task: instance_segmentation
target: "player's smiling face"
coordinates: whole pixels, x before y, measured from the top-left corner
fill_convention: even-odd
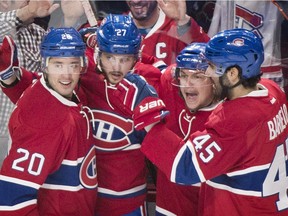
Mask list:
[[[155,0],[150,0],[152,1],[146,0],[141,0],[143,1],[135,0],[126,0],[127,3],[133,16],[136,20],[144,20],[151,15],[153,11],[157,8],[157,1]]]
[[[81,62],[80,58],[74,57],[69,57],[65,58],[50,58],[46,69],[47,77],[49,84],[53,90],[54,90],[64,97],[68,98],[69,99],[72,97],[73,91],[76,86],[78,83],[82,69]]]
[[[135,65],[136,59],[135,55],[114,54],[102,52],[100,56],[101,67],[106,77],[111,84],[116,84],[120,82],[125,76],[133,67]]]
[[[214,98],[213,84],[212,79],[204,75],[203,71],[198,71],[194,70],[194,71],[186,69],[181,69],[179,81],[180,81],[180,90],[183,97],[185,101],[187,107],[192,111],[196,111],[201,108],[202,108],[211,104]]]

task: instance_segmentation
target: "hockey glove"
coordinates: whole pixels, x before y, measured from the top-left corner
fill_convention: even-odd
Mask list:
[[[97,27],[86,27],[88,28],[83,28],[79,30],[79,33],[81,34],[84,44],[85,42],[87,46],[94,49],[96,45],[97,41],[96,35],[97,29]]]
[[[147,84],[145,80],[136,74],[128,73],[125,77],[121,82],[117,84],[117,89],[114,93],[115,98],[116,106],[121,109],[122,112],[132,117],[133,113],[134,108],[137,104],[139,99],[141,98],[139,94],[143,93],[143,89],[147,87]]]
[[[136,130],[138,130],[145,129],[147,132],[147,129],[151,129],[151,125],[152,126],[157,123],[164,119],[169,113],[163,101],[157,97],[147,97],[135,108],[133,116],[134,125]]]
[[[17,49],[15,44],[13,40],[10,36],[5,36],[3,40],[2,44],[0,47],[0,79],[1,81],[5,80],[9,78],[14,74],[13,67],[18,67],[19,63],[18,64],[17,53]]]
[[[126,115],[132,116],[133,114],[133,105],[135,102],[135,98],[137,95],[137,89],[135,85],[124,78],[117,86],[117,90],[114,93],[114,94],[118,108],[120,108],[122,112],[128,114]]]

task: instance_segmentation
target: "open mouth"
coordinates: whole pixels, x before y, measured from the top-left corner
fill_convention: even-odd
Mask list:
[[[71,85],[72,81],[60,81],[58,82],[62,85],[67,86]]]
[[[198,94],[197,93],[187,92],[184,94],[186,95],[186,99],[191,100],[195,100],[197,98]]]
[[[110,73],[112,77],[119,78],[123,76],[123,74],[119,72],[113,72],[111,73]]]

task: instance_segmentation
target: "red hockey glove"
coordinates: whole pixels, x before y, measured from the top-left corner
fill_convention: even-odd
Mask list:
[[[117,91],[114,92],[115,100],[116,98],[117,105],[122,111],[123,112],[131,116],[132,116],[133,112],[133,105],[135,101],[135,97],[138,95],[136,93],[137,89],[135,85],[124,78],[117,86]]]
[[[0,80],[5,80],[9,78],[14,74],[13,69],[14,66],[18,67],[17,51],[16,46],[14,42],[10,36],[5,36],[3,40],[2,44],[0,47]]]
[[[147,97],[135,108],[133,117],[134,125],[136,130],[140,130],[144,128],[149,128],[149,126],[154,125],[154,124],[159,122],[163,119],[169,114],[169,111],[167,111],[164,102],[160,99],[156,97]]]
[[[99,27],[86,27],[88,28],[83,28],[79,30],[79,33],[81,34],[84,44],[85,42],[87,46],[94,49],[96,45],[97,41],[96,35],[97,29]]]

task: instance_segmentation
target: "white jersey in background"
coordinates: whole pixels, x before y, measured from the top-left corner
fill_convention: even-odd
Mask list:
[[[281,63],[281,24],[283,20],[283,17],[276,6],[270,1],[257,0],[251,1],[235,0],[237,1],[227,1],[217,0],[211,25],[208,34],[211,37],[220,31],[233,28],[242,28],[250,30],[259,35],[262,40],[264,46],[265,58],[261,68],[263,75],[262,77],[268,78],[274,80],[282,89],[284,84]]]

